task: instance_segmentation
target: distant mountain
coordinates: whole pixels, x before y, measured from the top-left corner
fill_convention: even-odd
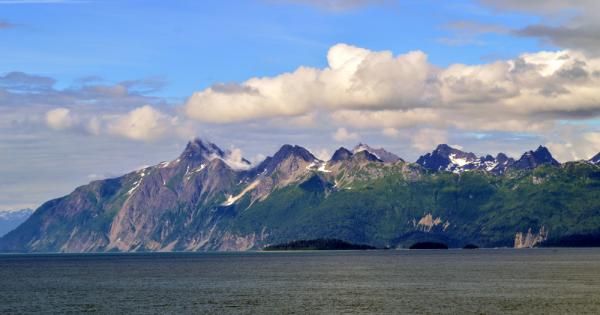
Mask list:
[[[20,209],[22,210],[8,211],[0,211],[0,237],[4,235],[14,229],[26,220],[33,213],[33,209]]]
[[[557,166],[561,164],[554,159],[549,151],[546,147],[540,146],[534,151],[529,151],[522,155],[522,157],[514,163],[513,167],[517,169],[532,169],[542,165],[550,165]]]
[[[377,157],[377,159],[387,163],[392,163],[400,161],[404,161],[401,158],[394,154],[385,150],[384,148],[375,149],[366,144],[360,143],[353,149],[353,153],[355,154],[362,151],[367,151],[373,155]]]
[[[597,154],[589,160],[592,163],[597,165],[600,164],[600,153]]]
[[[342,147],[337,150],[334,153],[331,158],[329,162],[331,163],[335,163],[343,161],[346,161],[351,159],[354,153],[343,147]]]
[[[517,162],[503,154],[480,156],[442,144],[413,164],[399,160],[391,162],[388,156],[365,145],[356,150],[338,149],[328,161],[320,160],[302,146],[284,145],[274,154],[255,166],[210,142],[197,139],[190,142],[175,160],[144,168],[116,178],[95,181],[77,188],[70,194],[44,203],[26,221],[0,239],[0,251],[13,252],[197,251],[261,249],[272,244],[281,244],[297,240],[336,239],[355,244],[369,244],[380,248],[409,247],[414,244],[430,242],[446,244],[450,247],[462,247],[468,244],[483,247],[493,246],[528,247],[538,246],[549,240],[581,239],[600,231],[600,166],[586,162],[568,162],[560,165],[544,147],[525,153]]]
[[[416,163],[427,169],[437,171],[449,171],[455,173],[460,173],[471,170],[482,170],[498,174],[502,174],[514,163],[514,159],[508,158],[504,153],[499,153],[495,158],[490,155],[482,157],[477,157],[474,153],[462,151],[451,147],[446,144],[440,144],[434,151],[420,157]]]

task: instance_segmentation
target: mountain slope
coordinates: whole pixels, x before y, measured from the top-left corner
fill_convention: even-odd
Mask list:
[[[591,163],[596,164],[600,164],[600,153],[597,154],[589,160]]]
[[[600,230],[600,166],[585,162],[555,163],[545,148],[527,152],[517,163],[504,155],[480,157],[445,146],[440,146],[415,164],[402,161],[386,162],[368,150],[353,152],[343,148],[338,149],[329,161],[321,161],[303,147],[286,145],[252,169],[245,160],[234,161],[230,154],[209,142],[194,139],[177,159],[139,170],[117,178],[98,181],[79,187],[71,194],[45,203],[24,223],[0,239],[0,251],[25,252],[166,251],[248,250],[299,239],[332,238],[380,247],[409,247],[413,242],[434,241],[461,247],[468,243],[484,246],[504,246],[529,247],[541,244],[547,239],[558,239],[572,235],[597,234]]]
[[[448,171],[456,173],[460,173],[472,170],[481,170],[497,174],[501,174],[505,172],[514,164],[514,159],[507,157],[504,153],[499,153],[495,158],[490,155],[481,157],[477,157],[474,153],[462,151],[444,144],[440,144],[434,151],[420,157],[416,163],[427,169],[437,171]]]
[[[360,143],[353,149],[353,153],[355,154],[362,151],[367,151],[371,154],[375,156],[380,160],[387,163],[392,163],[400,161],[405,161],[393,153],[389,152],[383,148],[375,149],[366,144]]]
[[[0,237],[6,234],[18,226],[22,223],[33,213],[33,209],[20,209],[22,210],[8,211],[0,211]]]

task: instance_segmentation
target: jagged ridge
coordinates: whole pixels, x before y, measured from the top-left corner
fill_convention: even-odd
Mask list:
[[[116,178],[93,182],[78,188],[70,195],[46,202],[23,224],[0,240],[0,251],[50,251],[73,252],[106,251],[237,250],[256,249],[268,244],[285,242],[296,239],[337,238],[356,243],[367,243],[382,247],[404,246],[413,241],[441,241],[459,246],[469,243],[481,245],[534,246],[543,241],[548,233],[554,238],[568,236],[554,233],[580,233],[600,228],[595,222],[600,205],[595,190],[600,180],[600,171],[593,158],[589,163],[570,162],[560,165],[544,147],[525,153],[517,162],[503,154],[481,157],[442,144],[431,153],[423,156],[414,164],[398,159],[382,159],[382,151],[373,154],[366,144],[353,152],[344,148],[337,149],[329,161],[322,161],[300,146],[285,145],[272,156],[250,169],[237,166],[250,164],[245,159],[232,164],[230,153],[209,142],[197,139],[190,142],[178,158]],[[556,213],[578,212],[578,218],[556,223]],[[554,200],[558,190],[562,199]]]

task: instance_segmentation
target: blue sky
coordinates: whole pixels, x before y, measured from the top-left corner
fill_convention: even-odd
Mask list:
[[[448,25],[458,21],[471,21],[489,24],[496,23],[509,28],[517,28],[535,22],[538,18],[527,14],[509,13],[498,14],[471,1],[402,1],[333,12],[318,6],[257,0],[234,1],[99,1],[41,4],[3,4],[0,15],[4,21],[15,24],[14,28],[0,33],[3,46],[11,48],[0,50],[0,72],[21,71],[55,77],[63,87],[82,77],[98,76],[112,82],[144,77],[164,77],[169,83],[159,94],[166,97],[185,98],[194,91],[218,82],[239,82],[254,76],[270,76],[292,70],[301,65],[322,67],[326,64],[325,55],[330,46],[341,42],[377,50],[390,50],[397,54],[417,49],[426,51],[432,63],[443,66],[453,63],[478,63],[495,59],[514,57],[522,52],[540,50],[540,44],[536,39],[497,34],[484,34],[476,38],[477,43],[468,45],[448,45],[442,40],[457,37]]]
[[[600,150],[600,38],[600,2],[589,0],[568,1],[478,0],[248,0],[244,1],[38,0],[0,0],[0,210],[37,206],[46,200],[70,193],[76,186],[175,158],[192,137],[202,137],[257,162],[286,143],[303,145],[325,160],[339,146],[353,147],[358,141],[384,147],[411,162],[443,142],[480,154],[504,152],[515,157],[541,144],[548,146],[560,161],[587,159]]]

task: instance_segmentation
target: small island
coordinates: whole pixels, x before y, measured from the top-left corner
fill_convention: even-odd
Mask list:
[[[448,247],[446,244],[437,242],[419,242],[410,246],[409,249],[448,249]]]
[[[314,239],[312,240],[299,240],[293,241],[286,243],[274,245],[270,245],[263,248],[264,251],[278,251],[301,250],[372,250],[377,248],[369,245],[359,244],[354,244],[344,241],[337,239]]]

